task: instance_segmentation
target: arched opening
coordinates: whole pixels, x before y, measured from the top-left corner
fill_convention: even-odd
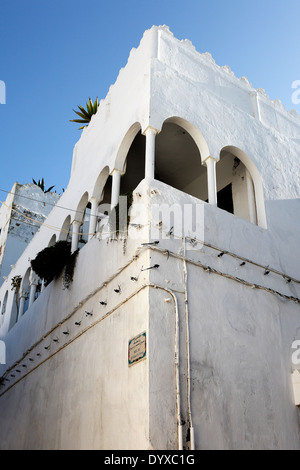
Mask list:
[[[106,205],[106,204],[110,206],[111,200],[112,182],[112,176],[110,175],[108,175],[106,182],[103,189],[101,201],[101,205]]]
[[[88,201],[89,197],[87,192],[85,192],[80,201],[77,208],[75,219],[80,225],[79,226],[78,232],[76,235],[76,227],[74,236],[78,235],[78,248],[81,249],[88,241],[89,228],[90,220],[91,205]],[[77,223],[73,228],[78,226]]]
[[[139,131],[136,135],[132,142],[128,151],[124,165],[124,170],[125,172],[121,178],[120,194],[125,194],[134,190],[138,185],[145,177],[145,149],[146,139],[144,135]]]
[[[102,169],[96,181],[92,195],[91,202],[91,212],[90,217],[91,217],[89,229],[90,237],[92,237],[94,233],[98,232],[102,220],[106,217],[105,213],[110,211],[111,202],[112,182],[112,177],[109,173],[109,167],[107,166]],[[95,220],[92,219],[95,218]]]
[[[68,215],[65,220],[61,229],[59,237],[59,240],[66,241],[70,241],[71,243],[71,235],[70,231],[71,221],[71,217],[72,216]]]
[[[182,119],[176,118],[172,118],[165,121],[161,131],[156,137],[155,152],[155,178],[177,189],[204,201],[208,200],[207,175],[206,166],[202,165],[199,147],[187,128],[192,127]]]
[[[7,302],[8,296],[8,291],[5,292],[7,293],[5,293],[2,305],[1,311],[1,315],[3,315],[3,317],[6,311]]]
[[[103,200],[105,191],[106,188],[107,190],[107,181],[109,177],[109,167],[107,166],[102,169],[96,181],[92,194],[92,198],[94,198],[98,203]],[[106,199],[108,197],[107,193],[106,195]],[[109,196],[109,201],[110,199],[110,194]]]
[[[112,182],[112,177],[109,173],[109,167],[107,166],[103,168],[103,169],[99,175],[96,182],[93,192],[93,196],[92,197],[99,203],[97,204],[110,205],[111,200]]]
[[[48,247],[54,246],[56,242],[56,236],[57,235],[53,234],[48,244]]]
[[[6,310],[8,296],[8,292],[7,290],[4,296],[3,303],[2,301],[1,306],[0,313],[1,311],[0,318],[0,325],[1,327],[4,321],[4,318]]]
[[[14,291],[13,294],[13,298],[11,311],[10,318],[9,329],[10,329],[17,323],[19,315],[20,299],[18,294]]]
[[[23,315],[28,309],[29,305],[29,301],[30,281],[30,276],[31,268],[28,268],[22,281],[21,286],[20,295],[21,299],[20,304],[20,315]]]
[[[254,224],[257,224],[266,227],[261,179],[257,169],[249,157],[244,152],[237,148],[232,146],[228,146],[223,148],[220,154],[220,159],[216,166],[217,180],[217,191],[218,207]]]

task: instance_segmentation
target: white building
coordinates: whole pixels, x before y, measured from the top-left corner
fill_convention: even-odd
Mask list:
[[[0,287],[4,280],[9,274],[11,269],[49,214],[53,207],[57,203],[60,196],[55,192],[44,192],[37,184],[21,184],[16,182],[4,201],[1,201],[0,210]]]
[[[3,277],[9,274],[11,267],[18,259],[28,244],[58,201],[60,196],[55,192],[44,192],[37,184],[21,184],[16,182],[13,186],[6,199],[1,203],[0,212],[0,286],[3,281]]]
[[[300,339],[299,204],[299,165],[300,119],[297,113],[286,111],[279,101],[272,102],[263,90],[255,90],[245,77],[237,78],[228,67],[218,67],[208,53],[198,53],[190,42],[177,40],[166,26],[146,30],[138,48],[131,51],[128,61],[74,148],[71,177],[68,187],[42,227],[25,250],[0,290],[0,301],[6,304],[0,332],[6,348],[6,364],[1,366],[0,411],[1,418],[0,449],[300,449],[297,384],[292,373],[297,366],[295,344]],[[55,240],[68,239],[69,229],[72,237],[72,252],[77,251],[79,236],[87,241],[78,253],[72,285],[65,289],[62,276],[48,285],[23,315],[16,319],[11,279],[21,275],[23,284],[33,277],[30,260]],[[98,213],[116,207],[120,194],[133,192],[128,235],[111,233],[108,226],[100,227]]]

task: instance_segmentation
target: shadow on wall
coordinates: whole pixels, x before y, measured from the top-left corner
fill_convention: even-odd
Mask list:
[[[265,201],[268,221],[268,226],[270,234],[274,240],[274,246],[278,247],[277,251],[279,255],[283,269],[287,271],[296,278],[300,279],[300,259],[299,250],[300,228],[300,199],[283,200]]]
[[[285,236],[292,235],[292,239],[296,240],[295,239],[295,233],[299,232],[299,239],[300,237],[300,197],[299,199],[281,200],[271,200],[265,201],[268,223],[270,230],[274,231],[274,230],[280,234],[285,234]]]

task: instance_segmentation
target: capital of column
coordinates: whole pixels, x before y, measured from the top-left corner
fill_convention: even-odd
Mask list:
[[[92,196],[89,201],[91,205],[98,203],[97,202],[97,198],[94,196]]]
[[[151,126],[149,126],[141,133],[146,136],[149,135],[153,135],[155,136],[161,131]]]
[[[71,222],[72,228],[73,226],[73,231],[77,228],[79,228],[80,227],[82,222],[79,221],[75,219]]]
[[[206,165],[210,164],[210,162],[214,161],[216,164],[219,160],[219,159],[215,157],[210,155],[211,156],[207,156],[202,162],[202,164],[208,166]]]
[[[119,200],[121,181],[121,177],[123,173],[118,169],[114,168],[111,173],[112,177],[112,181],[111,198],[111,208],[113,208],[118,205]]]
[[[124,170],[121,170],[117,168],[114,168],[110,173],[111,176],[114,176],[114,174],[119,174],[120,176],[124,175],[125,171],[124,173]]]
[[[19,298],[21,299],[24,298],[24,299],[28,297],[29,292],[23,289],[22,289],[19,294]]]
[[[34,271],[31,271],[29,278],[29,282],[30,286],[33,285],[38,285],[40,279],[36,274]]]

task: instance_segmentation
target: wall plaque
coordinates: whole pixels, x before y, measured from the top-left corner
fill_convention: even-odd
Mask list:
[[[145,359],[146,355],[146,332],[144,332],[140,334],[129,340],[128,347],[128,364],[129,366],[133,365],[142,360]]]

